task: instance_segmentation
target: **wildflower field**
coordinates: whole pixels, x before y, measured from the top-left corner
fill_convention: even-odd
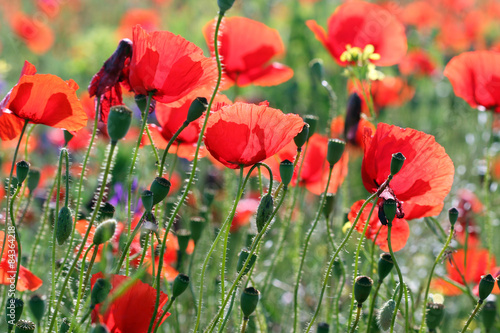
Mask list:
[[[0,332],[109,332],[113,333],[194,332],[444,332],[500,332],[497,296],[500,292],[500,241],[500,197],[500,3],[496,0],[183,0],[103,1],[91,0],[0,0],[0,289]]]

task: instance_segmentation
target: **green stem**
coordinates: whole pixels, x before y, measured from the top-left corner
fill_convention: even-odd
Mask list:
[[[461,333],[465,333],[466,332],[468,327],[479,310],[483,302],[482,300],[478,300],[477,304],[474,310],[468,319],[466,323],[461,332]]]
[[[223,332],[224,329],[228,321],[233,308],[236,294],[236,289],[232,294],[231,300],[229,304],[229,307],[226,315],[223,320],[219,329],[219,332]],[[253,270],[253,267],[252,268]]]
[[[82,266],[80,270],[80,274],[78,287],[78,291],[76,305],[75,305],[73,318],[71,321],[69,332],[71,332],[74,326],[74,325],[77,321],[78,314],[80,306],[81,299],[83,294],[85,290],[85,288],[81,288],[81,286],[85,283],[84,280],[84,265],[86,261],[87,256],[90,251],[94,246],[93,242],[85,252],[83,257],[82,260]],[[92,258],[92,263],[94,259],[95,261],[95,256],[97,253],[97,248],[98,247],[94,248],[94,252]],[[82,324],[85,320],[85,315],[84,315],[81,322]],[[90,270],[90,265],[89,268]]]
[[[388,225],[388,237],[387,235],[388,246],[395,269],[396,268],[399,280],[400,288],[398,294],[398,298],[397,298],[395,310],[392,316],[391,324],[390,329],[390,333],[394,332],[394,326],[398,311],[401,300],[403,295],[403,291],[406,290],[403,279],[403,275],[397,262],[396,257],[392,248],[392,241],[391,237],[392,231],[392,222],[389,222]],[[407,298],[405,301],[407,302]],[[407,321],[407,317],[405,320]]]
[[[357,309],[356,317],[353,325],[351,330],[349,331],[352,333],[354,333],[356,330],[357,325],[359,321],[362,307],[361,304],[358,304]],[[368,324],[369,326],[369,323]]]
[[[167,146],[164,151],[161,161],[160,168],[159,167],[160,172],[159,176],[163,175],[164,167],[165,163],[168,152],[171,146],[175,141],[180,134],[189,124],[190,123],[186,120],[182,125],[174,134],[170,140],[168,142]]]
[[[154,330],[154,333],[156,333],[161,325],[162,322],[164,318],[167,314],[169,309],[171,308],[173,304],[176,299],[177,298],[172,297],[170,301],[167,305],[158,321],[156,326]]]
[[[188,276],[193,276],[192,273],[192,269],[194,261],[194,259],[197,247],[195,243],[195,246],[192,253],[191,252],[188,268]],[[197,305],[197,302],[194,288],[193,283],[190,283],[189,286],[190,292],[192,296],[193,300],[193,304]],[[197,307],[195,306],[194,305],[195,315],[197,315]]]
[[[241,328],[240,333],[242,333],[246,332],[246,328],[249,318],[244,318],[243,323]]]
[[[119,274],[122,265],[128,255],[128,252],[131,245],[135,237],[138,233],[144,221],[146,212],[144,213],[140,219],[136,226],[132,232],[133,233],[129,235],[127,243],[124,248],[121,254],[121,256],[114,270],[114,274]]]
[[[376,301],[377,296],[383,281],[381,280],[379,280],[377,284],[376,288],[372,297],[370,306],[369,315],[367,323],[367,333],[370,333],[372,325],[372,321],[374,309]]]

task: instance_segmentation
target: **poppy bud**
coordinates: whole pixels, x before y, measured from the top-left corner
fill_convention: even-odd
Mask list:
[[[153,192],[153,205],[155,205],[160,202],[168,195],[171,185],[171,183],[166,179],[162,177],[156,177],[154,181],[152,183],[150,187],[150,191]]]
[[[279,167],[280,172],[280,176],[284,187],[288,186],[293,176],[294,166],[292,162],[288,160],[285,160],[280,163],[280,169]]]
[[[100,278],[98,279],[97,279],[92,289],[91,294],[91,299],[90,308],[92,309],[97,305],[103,302],[106,298],[110,292],[112,288],[111,282],[109,280]]]
[[[309,64],[310,69],[313,76],[321,82],[323,81],[325,77],[325,73],[322,59],[313,59]]]
[[[16,175],[19,183],[23,183],[26,178],[28,175],[30,167],[29,163],[23,160],[16,163]]]
[[[294,141],[299,150],[301,148],[305,143],[309,137],[309,124],[305,123],[301,131],[294,137]]]
[[[196,245],[197,241],[198,242],[202,235],[204,229],[206,225],[206,221],[204,218],[200,217],[192,217],[190,221],[190,225],[191,237]]]
[[[70,132],[66,130],[63,130],[64,135],[64,139],[65,143],[64,142],[64,147],[68,147],[67,146],[72,139],[73,139],[74,135]]]
[[[110,332],[106,325],[102,324],[95,324],[91,331],[89,332],[94,333],[108,333]]]
[[[326,219],[328,219],[330,215],[333,211],[335,202],[335,194],[331,193],[327,193],[326,198],[325,204],[323,207],[323,214],[324,214]]]
[[[485,300],[491,293],[493,289],[495,284],[495,280],[490,273],[486,275],[482,276],[479,285],[479,301],[481,302]]]
[[[146,211],[146,212],[150,212],[152,210],[153,204],[153,192],[149,190],[144,190],[141,195],[141,197],[142,203]]]
[[[355,279],[354,290],[354,297],[358,304],[358,306],[368,299],[369,296],[372,288],[373,283],[372,279],[366,276],[359,276]]]
[[[334,168],[333,167],[340,159],[341,158],[345,148],[345,142],[341,140],[337,139],[329,139],[328,144],[327,156],[327,160],[330,164],[330,168]]]
[[[185,253],[189,243],[189,241],[191,238],[191,233],[190,231],[185,229],[182,229],[177,231],[177,238],[180,252]]]
[[[391,170],[391,175],[393,176],[397,174],[401,169],[406,159],[406,157],[400,152],[399,152],[392,155],[390,170]]]
[[[175,299],[183,293],[188,288],[190,281],[189,277],[186,275],[181,273],[177,275],[174,281],[172,289],[172,298]]]
[[[7,299],[6,306],[6,320],[8,324],[9,330],[10,332],[14,325],[11,323],[17,323],[21,316],[23,311],[24,303],[21,299],[17,298],[10,297]]]
[[[394,266],[391,255],[388,253],[382,253],[380,256],[378,263],[378,269],[379,281],[384,281],[385,277],[389,275]]]
[[[113,218],[115,211],[115,207],[111,204],[109,202],[105,202],[99,209],[100,215],[100,220],[107,220]]]
[[[71,326],[71,322],[70,322],[67,317],[63,318],[59,331],[59,333],[65,333],[69,332],[70,326]]]
[[[34,332],[36,327],[34,323],[32,321],[26,320],[20,320],[16,323],[15,332],[16,333],[30,333]]]
[[[56,237],[58,244],[61,245],[66,241],[71,234],[73,229],[73,221],[70,209],[66,206],[63,206],[60,210],[58,215],[58,219],[56,223],[55,229]]]
[[[239,256],[237,264],[237,271],[239,274],[242,269],[250,254],[250,252],[246,250],[242,250],[239,254]],[[257,254],[253,253],[249,262],[244,271],[243,275],[246,275],[250,270],[255,263],[257,258]]]
[[[396,215],[397,209],[397,204],[395,200],[391,199],[388,199],[383,201],[383,211],[386,219],[389,224],[393,224],[392,223]]]
[[[454,226],[457,220],[459,215],[459,211],[455,208],[454,207],[450,209],[449,209],[448,213],[449,217],[449,221],[452,226]]]
[[[485,328],[486,332],[490,332],[493,327],[495,320],[497,310],[495,301],[487,301],[484,306],[481,313],[482,317],[483,324]]]
[[[132,119],[132,112],[126,105],[120,105],[111,107],[108,116],[108,122],[107,126],[108,134],[110,138],[112,143],[116,144],[116,142],[125,137],[130,127]]]
[[[99,245],[103,244],[108,241],[112,238],[115,232],[116,228],[116,220],[112,219],[108,219],[97,226],[93,237],[93,244],[98,246]]]
[[[248,320],[250,315],[254,312],[258,304],[259,299],[260,297],[260,293],[258,290],[253,287],[249,287],[244,289],[241,295],[241,307],[244,317],[244,319]]]
[[[317,333],[329,333],[329,324],[328,324],[324,322],[320,322],[322,323],[318,323],[317,329]]]
[[[217,0],[218,5],[220,9],[222,15],[224,13],[232,7],[235,1],[236,0]]]
[[[201,117],[204,111],[205,112],[206,111],[208,102],[206,98],[202,97],[196,97],[198,98],[194,99],[189,108],[186,121],[189,123]]]
[[[361,119],[362,105],[362,101],[357,93],[352,93],[349,97],[347,103],[347,107],[345,119],[344,132],[344,136],[347,142],[351,143],[356,144],[356,136],[358,129],[359,123]]]
[[[395,310],[396,304],[394,300],[390,299],[383,305],[377,316],[377,322],[379,327],[384,331],[388,330],[390,327],[392,321],[392,317]]]
[[[30,168],[29,172],[28,173],[27,186],[30,193],[34,191],[37,187],[39,183],[40,177],[40,171],[37,169]]]
[[[45,313],[46,307],[46,297],[44,296],[34,295],[28,300],[28,305],[35,320],[36,320],[39,324]]]
[[[431,331],[435,331],[435,330],[440,324],[444,316],[444,306],[443,304],[435,303],[428,303],[427,306],[426,324],[430,332]]]
[[[257,210],[256,223],[257,229],[259,233],[261,232],[265,225],[267,221],[271,216],[273,212],[274,209],[273,204],[274,204],[273,197],[271,194],[265,194],[261,199]]]
[[[319,118],[317,116],[313,115],[306,115],[305,117],[304,115],[304,120],[309,126],[307,140],[315,133],[318,121],[319,121]]]

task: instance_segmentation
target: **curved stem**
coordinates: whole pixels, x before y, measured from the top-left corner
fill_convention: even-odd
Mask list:
[[[482,300],[478,300],[477,304],[474,310],[468,319],[466,323],[461,332],[461,333],[465,333],[466,332],[468,327],[479,310],[483,302]]]
[[[377,284],[376,288],[372,297],[369,311],[369,315],[367,323],[367,333],[370,333],[372,325],[373,314],[377,296],[383,281],[381,280],[379,280]]]
[[[94,244],[92,243],[85,252],[83,257],[82,260],[82,266],[80,270],[77,299],[76,304],[74,309],[74,313],[69,332],[71,332],[74,325],[77,321],[78,314],[80,306],[81,298],[85,290],[85,287],[81,288],[82,285],[85,284],[84,279],[84,265],[86,261],[86,258],[91,249],[94,247]],[[98,247],[94,248],[94,252],[92,258],[92,263],[95,259],[95,255],[97,254],[97,248]],[[81,318],[81,322],[82,324],[85,320],[85,315]],[[89,272],[91,268],[89,265]]]
[[[159,171],[160,172],[159,176],[162,176],[167,155],[170,148],[180,134],[189,124],[189,122],[185,121],[181,126],[174,134],[170,140],[169,140],[166,148],[165,149],[162,157],[160,166]]]
[[[391,324],[390,329],[390,333],[392,333],[394,329],[394,326],[397,315],[398,309],[402,298],[403,292],[406,288],[404,284],[403,277],[399,266],[397,262],[396,257],[392,248],[392,241],[391,237],[392,229],[392,222],[388,222],[388,235],[387,237],[388,245],[392,260],[397,271],[399,282],[400,288],[398,294],[398,298],[397,298],[395,310],[392,316]],[[423,301],[426,302],[426,300]]]
[[[170,301],[167,305],[158,321],[157,320],[157,324],[154,330],[154,333],[156,333],[161,325],[162,322],[166,315],[167,315],[168,311],[171,307],[176,299],[177,298],[172,297]]]
[[[236,290],[235,290],[232,295],[228,310],[226,315],[223,320],[219,329],[219,332],[223,332],[224,329],[229,319],[232,309],[233,308],[236,294]]]
[[[360,318],[361,310],[362,307],[360,303],[359,305],[358,303],[356,316],[352,329],[349,331],[352,333],[356,332],[355,331]],[[369,322],[368,325],[370,324]]]

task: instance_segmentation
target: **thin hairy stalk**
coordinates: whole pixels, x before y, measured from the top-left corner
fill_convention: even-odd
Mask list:
[[[351,330],[349,331],[352,333],[354,333],[358,324],[360,318],[361,310],[362,309],[361,304],[358,304],[357,308],[356,317],[353,325]],[[369,326],[369,323],[368,324]]]
[[[82,260],[82,266],[80,270],[77,299],[76,304],[74,308],[74,312],[70,327],[69,332],[71,332],[74,326],[74,325],[77,321],[78,315],[80,308],[80,304],[83,294],[85,291],[85,287],[83,288],[80,287],[84,284],[84,265],[86,261],[87,256],[90,251],[94,246],[93,242],[85,252],[83,257]],[[94,250],[92,258],[92,263],[95,259],[95,257],[97,253],[97,247],[95,247]],[[81,322],[82,324],[85,320],[85,315],[84,315]],[[89,265],[89,273],[91,268]]]
[[[171,146],[175,141],[180,134],[189,124],[190,123],[186,120],[181,126],[174,134],[172,137],[169,141],[166,148],[165,148],[161,161],[159,169],[160,174],[158,176],[162,176],[164,169],[166,158],[168,154],[168,152]]]
[[[407,302],[406,290],[406,286],[404,285],[403,276],[399,266],[397,262],[396,257],[392,248],[392,237],[391,239],[392,231],[392,222],[389,222],[388,225],[388,237],[387,235],[388,246],[391,256],[393,262],[397,272],[400,286],[397,299],[396,304],[395,310],[392,316],[391,324],[390,329],[390,333],[394,332],[394,326],[398,311],[401,300],[402,300],[403,292],[405,292],[405,302]],[[407,318],[405,318],[406,323],[408,323]],[[424,299],[424,304],[426,301]]]
[[[156,333],[161,325],[161,324],[163,320],[167,314],[169,309],[171,308],[173,304],[176,299],[177,298],[172,297],[171,299],[164,310],[161,316],[157,322],[157,324],[153,332]]]
[[[461,333],[465,333],[470,324],[479,310],[483,303],[483,301],[482,300],[478,300],[477,304],[467,321],[462,330]]]

